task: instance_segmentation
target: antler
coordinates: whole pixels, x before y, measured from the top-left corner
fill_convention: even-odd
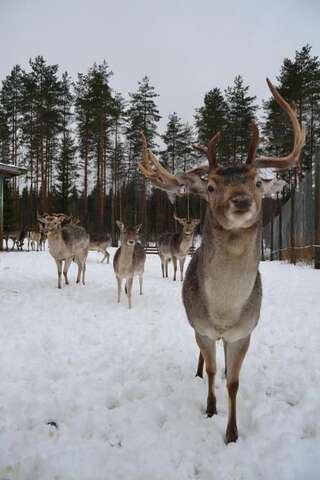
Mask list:
[[[255,158],[256,151],[259,140],[259,132],[258,128],[254,122],[252,122],[252,138],[250,143],[247,161],[246,163],[255,165],[258,168],[275,168],[279,170],[285,170],[296,166],[299,160],[300,155],[305,142],[305,130],[301,126],[298,119],[295,106],[290,106],[277,90],[269,79],[267,77],[267,83],[272,94],[275,100],[278,104],[288,115],[292,124],[294,136],[294,144],[291,153],[283,157],[268,157],[262,156],[258,158]]]
[[[208,159],[210,168],[217,168],[218,164],[216,156],[216,146],[218,142],[221,138],[223,134],[219,131],[213,136],[209,142],[207,147],[204,147],[200,145],[193,145],[193,147],[200,151],[202,153],[206,155]]]
[[[172,195],[177,195],[181,196],[189,192],[200,194],[206,192],[206,186],[202,185],[203,183],[200,176],[208,172],[208,167],[207,165],[193,169],[183,174],[173,175],[165,169],[147,146],[147,142],[143,132],[141,131],[143,150],[143,163],[139,163],[139,169],[152,183],[156,187],[167,192],[169,196]]]

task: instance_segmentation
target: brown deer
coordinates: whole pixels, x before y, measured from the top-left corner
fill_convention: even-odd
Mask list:
[[[195,228],[200,222],[200,220],[196,219],[179,218],[174,213],[174,219],[184,227],[180,233],[165,233],[160,236],[157,243],[159,254],[161,260],[162,276],[164,277],[168,277],[168,263],[172,258],[174,270],[174,275],[173,280],[176,281],[177,262],[179,261],[181,281],[183,281],[183,273],[185,261],[193,241],[193,236]]]
[[[41,234],[42,235],[40,231],[29,231],[28,234],[28,252],[30,249],[30,245],[32,251],[36,250],[39,251],[39,249],[42,250],[41,238]]]
[[[242,166],[225,168],[219,167],[216,156],[216,145],[221,136],[220,132],[214,135],[206,147],[199,147],[207,156],[209,164],[198,167],[184,174],[174,176],[165,169],[147,147],[145,138],[143,138],[144,161],[139,168],[151,181],[155,186],[172,194],[182,195],[186,192],[198,194],[208,202],[203,232],[202,244],[192,258],[187,270],[183,286],[183,301],[189,322],[194,329],[197,343],[200,349],[199,361],[197,374],[202,376],[203,363],[205,362],[208,379],[207,413],[209,417],[217,413],[214,386],[216,370],[215,345],[217,340],[222,339],[225,351],[227,388],[229,397],[228,418],[226,433],[226,443],[235,442],[238,437],[236,414],[236,399],[239,383],[239,375],[241,366],[249,346],[251,334],[259,319],[262,294],[261,281],[259,272],[261,229],[261,207],[263,192],[263,184],[258,172],[258,168],[272,168],[286,170],[296,166],[305,141],[305,134],[299,123],[295,110],[282,97],[268,79],[267,83],[277,103],[289,116],[293,127],[294,141],[291,153],[283,157],[255,157],[259,139],[259,132],[256,124],[252,122],[252,136],[249,147],[246,163]]]
[[[44,217],[38,216],[38,221],[42,224],[47,235],[49,247],[49,251],[56,263],[58,272],[58,288],[61,289],[61,281],[62,265],[64,261],[63,273],[65,278],[65,282],[68,286],[69,283],[67,274],[71,263],[73,260],[77,263],[78,267],[77,283],[79,283],[82,275],[82,283],[85,284],[86,261],[88,252],[90,238],[84,228],[77,225],[69,224],[63,225],[64,220],[62,216],[52,214],[54,215],[47,215]]]
[[[107,262],[109,265],[110,258],[110,254],[107,249],[111,244],[111,238],[110,234],[102,235],[94,235],[90,234],[90,242],[89,251],[95,251],[99,252],[103,254],[103,257],[100,263],[103,263],[106,258],[107,258]]]
[[[142,295],[143,278],[146,255],[143,246],[138,242],[141,225],[133,227],[127,227],[121,222],[117,220],[117,224],[120,230],[120,235],[121,245],[117,250],[114,257],[113,265],[115,274],[117,279],[118,289],[118,303],[120,303],[122,284],[122,280],[126,279],[126,284],[125,288],[128,298],[129,310],[132,306],[131,300],[132,294],[133,276],[139,276],[140,291],[140,295]]]

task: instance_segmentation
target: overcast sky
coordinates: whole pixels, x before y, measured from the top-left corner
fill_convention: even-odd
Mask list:
[[[85,72],[94,61],[99,62],[105,59],[114,73],[110,85],[124,95],[137,89],[137,82],[147,74],[159,94],[158,105],[163,118],[161,125],[165,125],[169,113],[176,111],[184,121],[193,122],[194,109],[201,106],[205,92],[214,87],[224,88],[232,83],[235,76],[240,73],[251,87],[250,93],[257,96],[259,101],[268,95],[265,77],[275,78],[285,57],[293,57],[296,50],[308,43],[312,45],[314,55],[320,55],[320,0],[272,0],[263,2],[258,0],[113,0],[0,0],[0,79],[4,78],[16,63],[27,68],[28,58],[41,54],[51,63],[59,63],[61,71],[68,70],[74,79],[78,72]]]

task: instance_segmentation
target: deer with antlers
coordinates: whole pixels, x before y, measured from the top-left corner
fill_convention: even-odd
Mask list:
[[[207,148],[199,147],[207,157],[209,165],[204,165],[180,175],[172,175],[163,167],[148,148],[144,136],[143,141],[144,160],[139,169],[157,187],[171,194],[183,195],[188,192],[197,194],[206,200],[207,208],[204,225],[202,243],[189,264],[183,285],[183,301],[189,322],[195,331],[196,341],[200,350],[197,375],[202,376],[203,367],[205,363],[208,380],[207,415],[211,417],[217,413],[214,386],[216,370],[216,341],[222,338],[225,352],[227,389],[229,398],[228,419],[226,434],[226,443],[235,442],[238,437],[236,414],[236,400],[239,384],[239,373],[250,343],[250,337],[259,320],[262,292],[259,270],[260,253],[263,182],[259,176],[258,169],[269,168],[280,170],[287,170],[297,165],[305,140],[305,133],[299,123],[296,112],[282,97],[271,82],[267,79],[268,86],[278,105],[288,114],[293,128],[294,140],[291,153],[283,157],[257,157],[256,152],[259,141],[259,133],[257,125],[252,122],[252,135],[245,164],[238,167],[219,168],[216,153],[216,146],[221,136],[220,132],[216,133],[209,142]]]
[[[181,282],[183,279],[183,273],[186,256],[187,256],[193,241],[193,236],[195,229],[200,222],[200,219],[179,218],[174,213],[174,218],[183,228],[180,233],[165,233],[159,236],[158,242],[157,242],[159,254],[161,260],[162,274],[163,278],[168,277],[168,263],[171,258],[173,262],[174,272],[173,280],[176,281],[177,264],[179,260]]]

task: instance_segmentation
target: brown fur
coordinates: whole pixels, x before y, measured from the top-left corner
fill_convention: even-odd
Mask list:
[[[120,302],[122,285],[123,278],[126,282],[126,291],[128,298],[129,310],[132,306],[132,288],[134,275],[139,277],[140,291],[140,295],[142,295],[142,291],[144,268],[146,257],[144,249],[140,243],[138,243],[139,236],[139,232],[141,225],[134,227],[127,227],[121,222],[117,220],[117,224],[120,230],[121,245],[116,252],[113,262],[114,271],[117,279],[118,291],[118,303]]]
[[[177,264],[179,260],[181,281],[183,281],[183,273],[185,260],[192,245],[194,230],[201,220],[195,219],[180,218],[175,216],[173,217],[184,227],[180,233],[167,233],[160,235],[157,243],[159,254],[161,260],[162,276],[164,277],[168,277],[168,262],[172,259],[173,263],[174,273],[173,281],[177,280],[176,279]]]

